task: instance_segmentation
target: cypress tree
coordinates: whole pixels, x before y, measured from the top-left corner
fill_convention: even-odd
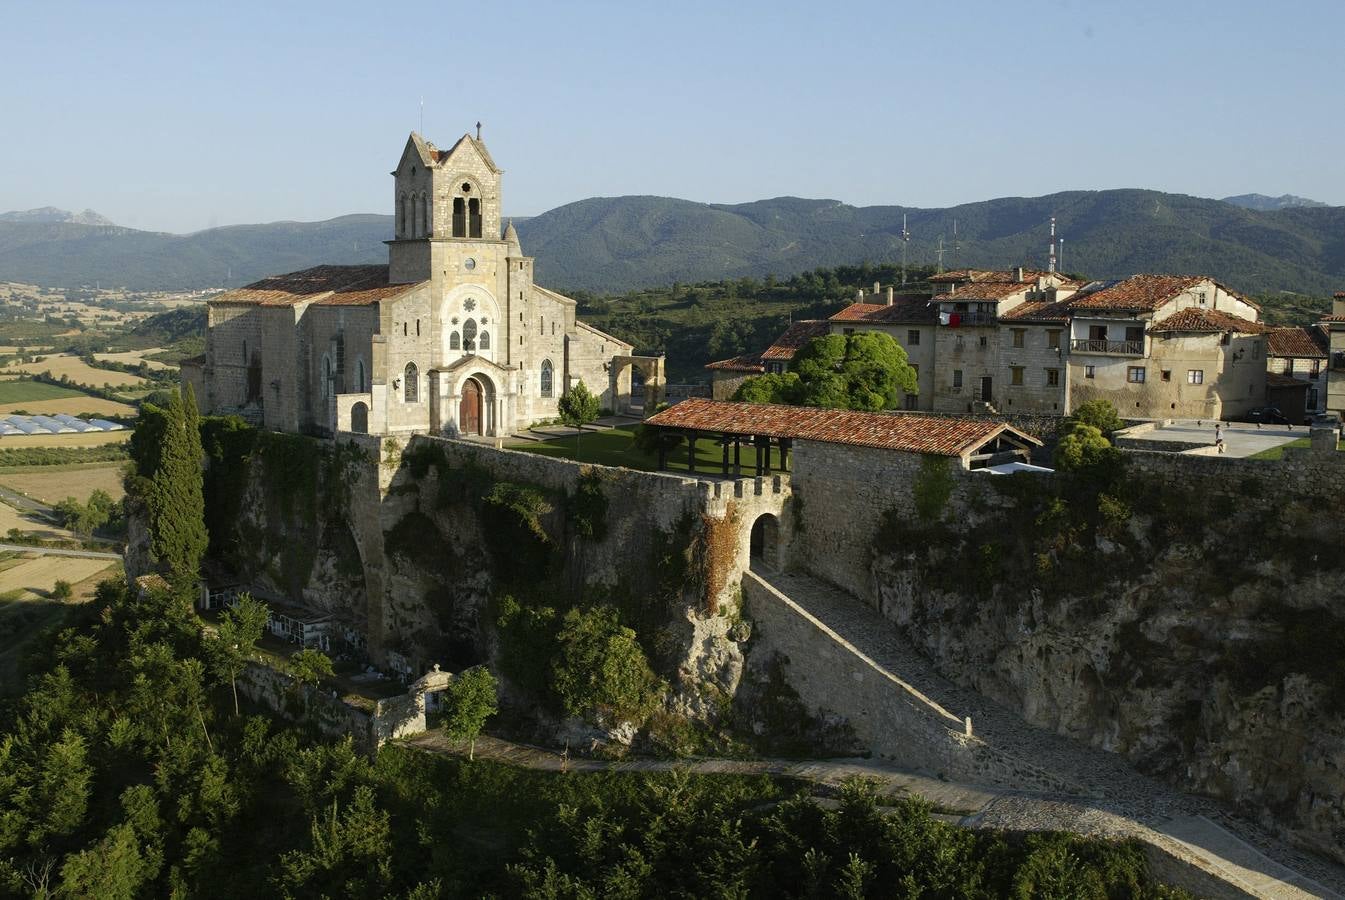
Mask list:
[[[189,590],[198,573],[208,540],[204,522],[203,479],[202,467],[203,457],[199,428],[199,419],[193,391],[188,385],[185,398],[174,394],[165,412],[166,419],[157,467],[152,476],[147,503],[150,521],[151,551],[168,580],[177,591]]]

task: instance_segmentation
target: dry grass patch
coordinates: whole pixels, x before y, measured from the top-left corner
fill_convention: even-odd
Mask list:
[[[91,559],[63,556],[42,556],[24,560],[19,564],[0,572],[0,595],[15,591],[22,591],[24,596],[39,598],[47,595],[53,590],[56,580],[65,580],[73,585],[96,578],[113,566],[120,567],[120,563],[105,559]]]
[[[154,371],[176,371],[179,367],[148,358],[147,357],[164,352],[166,349],[157,347],[140,350],[115,353],[100,353],[94,354],[95,360],[102,362],[113,362],[133,366],[144,364]]]
[[[28,467],[24,469],[0,469],[0,485],[22,493],[40,502],[50,505],[73,496],[82,503],[87,501],[94,490],[103,490],[116,500],[124,496],[122,481],[125,464],[116,462],[81,466]]]
[[[78,416],[84,413],[91,413],[101,416],[135,416],[137,412],[136,408],[128,404],[85,395],[75,398],[4,403],[0,405],[0,418],[21,411],[32,414],[52,415],[62,413]]]
[[[139,387],[148,384],[146,380],[134,375],[90,366],[78,357],[67,353],[47,355],[38,362],[23,363],[15,361],[6,366],[4,371],[38,374],[48,372],[55,378],[60,379],[63,375],[72,382],[94,387],[131,385]]]
[[[0,436],[0,449],[16,449],[46,447],[90,447],[121,443],[129,440],[132,431],[128,429],[114,432],[80,432],[57,434],[12,435]]]
[[[0,542],[13,529],[42,540],[81,540],[78,536],[67,530],[53,526],[45,521],[21,512],[0,502]],[[0,562],[0,567],[4,566],[4,562]]]

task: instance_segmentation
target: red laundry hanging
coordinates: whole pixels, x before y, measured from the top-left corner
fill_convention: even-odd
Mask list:
[[[949,321],[949,325],[952,327],[958,327],[960,323],[960,319],[961,317],[959,313],[951,313]]]

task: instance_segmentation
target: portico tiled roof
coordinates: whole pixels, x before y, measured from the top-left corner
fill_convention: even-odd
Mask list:
[[[830,330],[828,322],[820,320],[803,320],[793,323],[777,338],[773,344],[760,354],[761,361],[787,361],[792,359],[797,351],[805,346],[815,338],[829,334]]]
[[[894,299],[893,304],[854,303],[830,317],[830,321],[847,322],[858,322],[880,324],[934,324],[937,320],[939,310],[923,297],[900,297]]]
[[[1264,333],[1271,330],[1265,325],[1217,310],[1188,307],[1154,324],[1150,330],[1154,332],[1233,332],[1247,334]]]
[[[263,306],[291,306],[302,304],[356,306],[367,305],[396,296],[415,288],[417,284],[388,284],[389,270],[387,265],[324,265],[292,273],[270,276],[246,286],[212,298],[211,303],[245,304]]]
[[[1326,358],[1325,348],[1319,342],[1318,337],[1322,334],[1320,329],[1299,327],[1274,328],[1268,332],[1267,351],[1270,356],[1302,358]]]
[[[968,417],[940,417],[902,413],[880,413],[720,401],[691,397],[645,420],[647,424],[675,429],[796,439],[956,457],[985,444],[1006,431],[1025,442],[1040,445],[1040,441],[1003,423]]]

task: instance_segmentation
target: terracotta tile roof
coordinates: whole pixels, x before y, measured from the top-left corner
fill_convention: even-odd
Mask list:
[[[764,373],[765,368],[761,361],[760,354],[748,354],[729,359],[712,362],[705,365],[705,369],[715,371],[729,371],[755,373]]]
[[[964,270],[954,270],[937,274],[926,279],[929,283],[941,283],[991,281],[1011,282],[1015,280],[1015,272],[1011,270],[981,270],[968,269]],[[1024,269],[1024,276],[1025,282],[1035,282],[1038,277],[1044,277],[1053,274],[1045,271]],[[1058,273],[1054,273],[1055,277],[1061,277]]]
[[[1013,321],[1027,323],[1058,324],[1068,322],[1070,315],[1070,306],[1068,300],[1052,302],[1048,301],[1032,301],[1026,302],[999,316],[1001,321]]]
[[[1345,299],[1345,291],[1338,291],[1333,294],[1333,298],[1340,299]]]
[[[792,324],[775,341],[772,345],[760,354],[761,361],[787,361],[792,359],[797,351],[805,346],[813,339],[830,333],[828,322],[821,320],[803,320]]]
[[[415,288],[417,284],[388,284],[388,265],[343,266],[325,265],[287,274],[271,276],[213,298],[210,303],[244,304],[264,306],[293,306],[301,303],[354,306],[367,305],[393,297]]]
[[[1264,333],[1271,330],[1265,325],[1217,310],[1188,307],[1152,325],[1150,330],[1155,333],[1180,331],[1199,332],[1234,332],[1246,334],[1255,334]]]
[[[1041,444],[1036,439],[1007,425],[989,420],[966,417],[940,417],[902,413],[876,413],[764,404],[739,403],[693,398],[681,402],[646,420],[648,424],[680,429],[808,440],[956,457],[987,442],[1006,431],[1030,443]]]
[[[1268,331],[1267,349],[1268,355],[1279,357],[1314,358],[1326,358],[1326,352],[1320,341],[1321,331],[1316,328],[1293,327],[1289,328],[1276,328]]]
[[[1336,315],[1325,315],[1320,318],[1320,322],[1336,323],[1345,322],[1345,315]]]
[[[1153,311],[1182,292],[1211,279],[1201,276],[1135,275],[1130,278],[1104,286],[1096,290],[1074,295],[1069,301],[1071,307],[1077,309],[1116,309]]]
[[[830,321],[900,324],[933,324],[937,322],[938,310],[930,301],[922,297],[899,297],[894,299],[893,305],[864,303],[854,303],[830,317]]]
[[[1036,290],[1035,280],[1021,282],[1007,281],[978,281],[957,285],[956,290],[935,294],[933,298],[934,302],[977,301],[998,300],[1019,293]]]
[[[1268,388],[1301,388],[1306,390],[1310,386],[1307,380],[1295,378],[1281,373],[1267,372],[1266,377],[1266,384]]]

